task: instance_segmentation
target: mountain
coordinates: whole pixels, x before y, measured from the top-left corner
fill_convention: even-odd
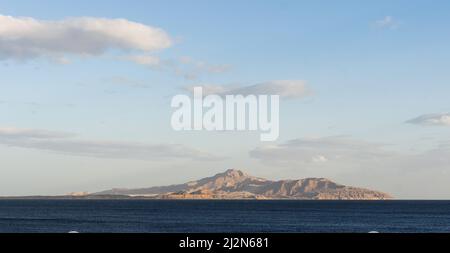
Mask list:
[[[324,178],[308,178],[296,180],[284,180],[274,181],[256,177],[250,176],[239,170],[230,169],[222,173],[217,174],[211,177],[204,178],[197,181],[193,181],[183,184],[135,189],[113,189],[95,193],[90,195],[91,197],[100,196],[111,196],[144,197],[162,199],[300,199],[323,200],[378,200],[391,199],[391,195],[377,191],[367,189],[341,185]]]

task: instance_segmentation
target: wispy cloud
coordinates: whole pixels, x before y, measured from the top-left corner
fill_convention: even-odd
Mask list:
[[[367,161],[392,155],[383,149],[386,144],[368,142],[354,139],[347,136],[330,136],[332,137],[308,138],[302,138],[291,140],[281,144],[275,145],[262,146],[250,151],[250,156],[270,164],[298,164],[319,163],[345,161],[354,161],[361,160]]]
[[[416,152],[408,152],[390,149],[391,145],[383,143],[371,142],[357,139],[346,136],[333,136],[329,137],[305,138],[294,139],[280,144],[257,147],[249,152],[250,157],[269,165],[289,168],[304,169],[328,169],[329,173],[351,171],[358,174],[365,175],[362,179],[368,179],[366,173],[378,176],[384,176],[388,175],[405,177],[415,173],[425,173],[427,177],[434,177],[449,172],[450,154],[450,146],[448,141],[439,141],[435,147],[430,149]]]
[[[153,68],[161,67],[162,63],[161,59],[158,57],[151,55],[131,55],[123,57],[124,59],[135,63]]]
[[[138,80],[133,79],[125,76],[114,76],[112,77],[103,79],[103,82],[117,85],[124,86],[132,88],[148,88],[150,85],[145,84],[145,82]]]
[[[377,28],[384,29],[396,29],[400,26],[400,22],[395,19],[391,16],[386,16],[381,19],[378,20],[374,23]]]
[[[214,74],[218,74],[226,72],[232,69],[231,65],[223,64],[215,64],[209,63],[205,61],[196,60],[190,57],[181,57],[174,59],[162,59],[158,57],[152,55],[144,54],[138,55],[132,55],[123,57],[123,59],[152,69],[157,70],[169,72],[175,75],[183,78],[187,80],[197,80],[201,77],[205,75]]]
[[[209,63],[204,61],[196,60],[190,57],[184,56],[177,59],[175,66],[175,70],[178,75],[182,76],[186,79],[191,80],[195,80],[199,78],[199,76],[206,74],[215,74],[227,72],[231,70],[233,66],[226,64],[215,64]]]
[[[439,113],[435,114],[425,114],[409,120],[405,122],[407,123],[428,126],[450,126],[450,113]]]
[[[4,140],[8,139],[12,140],[23,139],[31,140],[32,139],[55,139],[66,138],[75,136],[75,134],[65,132],[53,131],[38,129],[15,128],[13,127],[0,127],[0,140]]]
[[[132,159],[144,160],[163,159],[181,159],[204,160],[212,160],[223,159],[221,157],[193,148],[178,144],[152,144],[136,142],[92,140],[82,140],[73,138],[76,134],[62,132],[34,129],[6,128],[0,128],[0,144],[12,147],[27,148],[51,151],[63,154],[71,155],[88,156],[103,158]]]
[[[0,59],[7,59],[26,60],[39,57],[43,57],[51,59],[65,62],[65,56],[75,55],[84,56],[91,56],[100,55],[111,49],[117,49],[127,52],[136,50],[147,52],[152,52],[172,46],[172,41],[168,34],[162,29],[153,27],[123,19],[115,19],[84,17],[71,18],[55,21],[38,20],[30,17],[16,17],[0,15]]]
[[[260,83],[248,86],[217,85],[195,85],[203,88],[203,94],[206,95],[215,94],[223,96],[228,95],[235,95],[240,94],[245,96],[248,95],[278,95],[283,98],[302,98],[312,94],[312,91],[307,86],[305,81],[301,80],[274,80]],[[184,89],[192,92],[194,86],[189,86]]]

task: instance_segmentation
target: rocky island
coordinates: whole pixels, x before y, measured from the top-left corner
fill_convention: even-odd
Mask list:
[[[87,198],[95,198],[108,197],[115,198],[119,197],[165,199],[290,199],[313,200],[380,200],[393,199],[389,194],[378,191],[355,187],[342,185],[324,178],[309,178],[294,180],[284,180],[274,181],[251,176],[239,170],[231,169],[221,173],[209,177],[183,184],[134,189],[113,189],[86,195]]]

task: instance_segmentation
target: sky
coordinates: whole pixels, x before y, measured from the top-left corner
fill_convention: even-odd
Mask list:
[[[447,70],[450,65],[449,1],[443,1],[292,1],[75,1],[49,1],[0,0],[0,195],[64,194],[77,191],[93,192],[115,187],[141,187],[179,183],[212,175],[230,168],[240,169],[252,175],[273,179],[325,177],[343,184],[372,188],[392,194],[396,198],[419,199],[450,199],[450,77]],[[275,90],[281,93],[292,92],[295,96],[282,97],[280,104],[280,136],[276,142],[261,142],[257,132],[174,131],[169,123],[173,110],[170,105],[172,96],[186,93],[189,87],[198,86],[223,89],[274,87],[281,82],[290,86],[277,85]]]

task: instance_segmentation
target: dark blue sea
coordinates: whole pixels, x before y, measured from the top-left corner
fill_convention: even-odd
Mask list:
[[[55,232],[66,233],[70,231],[77,231],[81,233],[94,232],[252,232],[359,232],[366,233],[370,231],[387,232],[450,232],[450,201],[286,201],[251,201],[235,200],[231,201],[187,200],[174,201],[170,200],[0,200],[0,232]]]

